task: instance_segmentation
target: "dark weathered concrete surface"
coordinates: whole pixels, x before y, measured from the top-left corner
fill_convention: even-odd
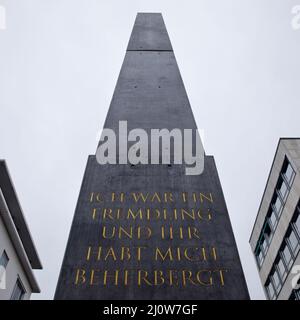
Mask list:
[[[249,297],[226,206],[213,157],[206,155],[204,174],[197,176],[185,176],[185,165],[137,165],[133,167],[129,165],[98,165],[94,156],[90,156],[86,168],[56,292],[55,299],[234,299],[248,299]],[[128,47],[131,51],[127,51],[104,127],[118,129],[118,120],[128,120],[128,128],[143,128],[147,130],[154,128],[197,128],[161,15],[157,14],[139,14]],[[181,271],[188,270],[195,274],[200,270],[208,270],[214,273],[213,285],[195,285],[189,282],[185,284],[180,281],[177,286],[165,283],[158,285],[138,284],[134,274],[124,286],[124,276],[120,277],[118,285],[111,283],[104,285],[102,279],[104,270],[123,272],[130,269],[144,269],[152,276],[155,269],[164,272],[171,269]],[[187,210],[200,209],[204,214],[210,210],[212,217],[211,221],[201,220],[134,220],[104,220],[96,214],[96,218],[92,220],[92,213],[95,206],[100,210],[106,208],[127,210],[131,209],[171,210],[183,208]],[[157,247],[167,250],[167,248],[185,248],[193,246],[211,248],[216,247],[217,259],[193,262],[184,259],[173,261],[156,261],[153,257],[153,251]],[[134,259],[127,261],[114,261],[110,258],[106,261],[97,261],[94,255],[90,262],[86,260],[88,246],[114,247],[118,256],[122,246],[131,247],[142,246],[146,248],[141,261]],[[112,192],[118,193],[124,192],[128,197],[132,192],[155,193],[171,192],[176,199],[174,202],[137,204],[133,201],[117,202],[112,203],[108,200]],[[151,228],[153,232],[151,239],[103,239],[101,232],[103,226],[114,227],[142,226]],[[200,239],[167,239],[162,240],[160,231],[162,226],[180,228],[194,227],[200,230]],[[184,204],[179,200],[182,192],[212,194],[213,202],[194,203],[191,198]],[[75,284],[77,268],[85,269],[89,274],[92,270],[97,270],[98,280],[92,286],[86,278],[85,283]],[[92,192],[100,193],[104,200],[95,205],[89,201]],[[224,270],[224,285],[219,281],[214,270]]]
[[[148,14],[141,13],[137,15],[137,16],[127,49],[129,51],[144,51],[148,50],[155,51],[172,51],[172,47],[169,38],[164,22],[160,13],[156,13]]]

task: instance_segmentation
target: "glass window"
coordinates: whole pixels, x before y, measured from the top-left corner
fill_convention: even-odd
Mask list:
[[[291,183],[295,173],[294,172],[294,171],[291,165],[289,164],[291,163],[288,163],[285,169],[284,174],[287,181],[290,186],[291,184]]]
[[[287,274],[286,268],[283,260],[281,259],[280,259],[277,264],[277,267],[278,273],[282,281],[284,281],[285,278]]]
[[[279,180],[278,189],[283,200],[285,201],[287,197],[288,193],[288,188],[284,180],[282,178]]]
[[[282,251],[282,255],[288,268],[290,268],[293,263],[293,259],[289,248],[287,244],[285,243],[283,248]]]
[[[292,252],[294,256],[296,255],[300,245],[297,237],[294,231],[292,229],[287,237],[289,246],[290,246],[291,252]]]
[[[0,258],[0,266],[1,266],[5,269],[8,263],[9,259],[7,254],[5,250],[4,250]]]
[[[282,204],[280,199],[277,195],[276,198],[274,200],[273,204],[275,209],[278,216],[280,216],[282,207]]]
[[[267,221],[266,220],[264,228],[264,232],[265,238],[269,239],[272,232],[272,231]]]
[[[11,300],[22,300],[24,296],[25,292],[25,290],[20,280],[21,279],[17,279],[17,281],[14,288],[11,298]]]
[[[298,300],[296,295],[294,291],[292,291],[291,296],[290,294],[289,300]]]
[[[300,300],[300,289],[296,289],[298,290],[293,290],[289,298],[289,300]]]
[[[262,251],[260,250],[258,257],[259,261],[259,265],[261,266],[264,259],[264,257]]]
[[[7,254],[5,250],[4,250],[1,256],[0,257],[0,283],[3,279],[3,277],[5,273],[5,270],[9,261],[8,255]]]
[[[266,253],[268,249],[270,241],[271,235],[272,232],[270,227],[268,223],[268,221],[266,221],[263,230],[263,235],[260,241],[261,245],[261,249],[262,249],[264,255],[266,255]]]
[[[269,217],[269,221],[272,228],[274,230],[277,224],[277,217],[274,210],[273,211],[272,209]]]
[[[297,300],[300,300],[300,288],[296,290],[294,290],[295,295],[297,298]]]
[[[260,247],[256,250],[256,257],[259,267],[261,267],[262,263],[263,263],[264,257],[263,253]]]
[[[300,237],[300,218],[299,209],[297,206],[296,213],[295,221],[294,223],[295,229],[299,237]]]
[[[268,241],[265,236],[264,236],[262,240],[262,242],[261,247],[264,254],[265,255],[267,251],[268,247]]]
[[[272,276],[272,281],[277,294],[278,294],[281,288],[281,279],[280,281],[279,273],[276,271],[278,270],[274,270]]]
[[[266,286],[267,293],[270,300],[274,299],[275,297],[275,291],[273,286],[271,282],[269,281]]]

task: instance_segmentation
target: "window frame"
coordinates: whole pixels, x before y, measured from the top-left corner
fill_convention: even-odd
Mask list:
[[[269,299],[269,300],[273,300],[276,299],[277,296],[276,291],[272,282],[270,278],[268,277],[267,281],[265,285],[265,289],[267,293],[267,295]],[[269,288],[269,286],[271,286],[273,291],[273,295],[271,296]]]
[[[299,251],[300,247],[300,242],[296,232],[295,233],[294,229],[290,226],[287,231],[285,238],[287,244],[288,244],[290,251],[292,254],[294,261]],[[289,237],[290,237],[293,232],[297,241],[297,246],[294,248],[292,248],[292,242],[291,242]]]
[[[290,188],[289,184],[286,181],[283,177],[283,175],[281,171],[277,184],[276,189],[283,203],[285,203],[289,194]],[[281,190],[281,186],[284,185],[285,185],[286,189],[285,194],[282,194]],[[280,183],[281,185],[279,188]]]
[[[6,251],[7,250],[3,250],[3,251],[0,258],[0,266],[2,266],[4,267],[5,270],[7,266],[9,262],[9,260],[10,260],[8,255]],[[5,261],[5,263],[2,262]]]
[[[300,300],[300,288],[298,289],[296,289],[292,290],[291,294],[289,298],[289,300],[296,300],[296,301]]]
[[[262,227],[255,251],[255,255],[257,264],[259,269],[261,269],[269,248],[280,219],[292,185],[296,175],[296,172],[287,157],[285,155],[283,162],[272,198],[270,203],[269,208]],[[286,187],[286,191],[284,195],[281,192],[279,187],[280,183],[284,183]],[[286,174],[287,170],[290,166],[292,173],[289,180]],[[300,230],[295,226],[295,230],[296,236],[298,236],[300,241]],[[268,235],[265,231],[268,226],[270,228],[270,232]],[[280,204],[278,211],[276,205],[275,205],[278,200]],[[300,200],[297,207],[300,216]],[[273,224],[271,218],[274,213],[275,220]],[[286,266],[289,266],[286,260],[284,257],[283,262],[286,262]],[[263,253],[261,259],[259,257],[259,252]],[[290,244],[288,244],[290,251],[293,255]],[[267,244],[263,247],[264,240]]]
[[[11,295],[10,300],[23,300],[24,297],[26,293],[26,290],[19,276],[18,276],[16,281]],[[18,299],[15,298],[16,294],[16,290],[19,289],[21,289],[21,294]]]
[[[288,273],[288,269],[284,259],[279,253],[278,259],[277,257],[275,264],[275,267],[278,273],[280,279],[283,285],[283,281],[284,282],[286,278]],[[284,269],[284,273],[282,274],[281,274],[279,266],[280,261],[282,264]]]
[[[282,246],[280,250],[280,255],[281,253],[282,259],[283,259],[288,270],[292,267],[294,260],[293,255],[290,248],[288,243],[287,243],[284,238]],[[286,259],[286,255],[284,253],[285,249],[288,250],[290,256],[290,260],[289,261]]]
[[[278,271],[277,268],[273,268],[273,270],[272,270],[270,278],[273,285],[273,289],[274,288],[276,292],[276,295],[277,297],[282,287],[282,281]],[[276,286],[275,280],[275,276],[274,276],[276,274],[278,279],[278,283]]]
[[[284,161],[281,171],[282,175],[282,176],[285,180],[286,181],[288,186],[291,187],[293,183],[296,173],[296,172],[291,164],[291,163],[288,159],[286,155]],[[286,176],[287,169],[290,167],[292,169],[292,173],[290,178],[289,180],[287,174]]]
[[[267,215],[267,219],[269,223],[269,225],[271,228],[272,232],[274,232],[277,226],[279,219],[277,215],[276,210],[273,209],[271,205],[270,207]],[[272,221],[271,217],[273,216],[275,217],[275,221],[273,224]]]
[[[295,232],[299,239],[300,239],[300,224],[298,229],[298,227],[296,223],[296,222],[299,218],[299,223],[300,221],[300,209],[299,204],[300,206],[300,200],[298,204],[296,207],[293,217],[292,222],[292,226]],[[295,215],[295,214],[297,214],[296,218]]]

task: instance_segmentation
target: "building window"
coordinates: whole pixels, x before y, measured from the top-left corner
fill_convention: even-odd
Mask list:
[[[281,247],[274,264],[265,286],[269,299],[275,299],[278,295],[287,276],[297,256],[300,249],[300,235],[299,233],[300,217],[299,202],[296,208],[290,224],[288,228],[283,241]],[[299,289],[293,291],[289,299],[292,300],[300,300],[300,293]]]
[[[275,299],[276,297],[275,291],[272,283],[269,279],[265,287],[267,292],[268,298],[271,300]]]
[[[276,299],[282,287],[282,284],[283,282],[281,278],[279,269],[279,264],[277,264],[277,268],[273,268],[271,273],[266,283],[265,287],[267,294],[268,298],[271,300]],[[284,268],[285,268],[283,264],[282,266]]]
[[[270,210],[268,216],[269,223],[273,231],[274,229],[275,231],[275,229],[277,225],[278,219],[275,211],[271,209]]]
[[[273,199],[272,204],[273,209],[275,210],[278,217],[280,217],[283,207],[283,205],[279,196],[276,194]]]
[[[293,290],[290,297],[289,296],[289,300],[300,300],[300,288],[296,290]]]
[[[261,246],[262,251],[265,256],[267,251],[268,245],[268,241],[265,235],[264,235],[262,239]]]
[[[3,279],[3,275],[4,276],[7,265],[9,261],[9,258],[5,250],[4,250],[0,258],[0,283]]]
[[[278,295],[279,292],[281,288],[281,279],[280,279],[278,271],[275,269],[271,275],[272,282],[277,295]]]
[[[23,285],[22,284],[20,279],[18,278],[15,285],[11,298],[11,300],[22,300],[26,292]]]
[[[296,209],[293,219],[293,225],[296,232],[299,238],[300,238],[300,207],[299,209],[300,202],[296,208]]]
[[[255,253],[256,257],[259,266],[260,268],[264,260],[264,258],[267,252],[271,239],[272,231],[268,222],[269,221],[266,221],[263,230],[263,232],[257,246]]]
[[[1,256],[0,261],[0,266],[2,266],[5,270],[9,261],[9,258],[5,250],[4,250]]]
[[[290,269],[297,255],[300,248],[300,235],[299,231],[300,225],[299,202],[298,206],[297,206],[292,219],[290,226],[287,231],[280,253],[283,258],[283,259],[288,270]]]
[[[288,193],[288,187],[284,179],[281,177],[279,180],[277,187],[278,192],[279,190],[280,195],[284,202],[286,201]]]
[[[264,258],[264,257],[263,253],[260,247],[258,247],[256,251],[256,255],[255,253],[257,261],[257,262],[259,266],[260,268],[263,262]]]
[[[295,175],[295,172],[288,160],[286,157],[283,165],[282,172],[282,173],[285,179],[289,186],[291,186]]]
[[[264,230],[263,236],[264,235],[262,243],[262,248],[264,252],[265,256],[267,251],[267,250],[269,246],[271,239],[272,231],[268,223],[266,221],[265,225]]]
[[[290,250],[287,244],[285,243],[284,242],[283,248],[281,252],[282,255],[286,265],[288,269],[292,266],[293,262],[293,258]]]
[[[295,233],[294,230],[290,229],[288,232],[287,237],[287,242],[291,250],[293,257],[296,257],[298,251],[300,246],[298,238]]]
[[[282,283],[285,279],[287,274],[287,271],[286,266],[282,258],[279,258],[279,259],[276,266],[278,273],[279,277],[280,277]]]
[[[269,211],[264,222],[263,228],[258,242],[255,250],[255,254],[259,269],[262,265],[266,255],[279,220],[282,212],[292,184],[295,176],[295,172],[292,167],[287,158],[285,158],[283,164],[277,183],[269,209]],[[290,239],[291,243],[289,244],[292,249],[292,253],[298,250],[297,245],[295,248],[292,246],[296,245],[295,241],[294,234],[292,234]],[[294,222],[294,227],[300,239],[300,217]],[[288,267],[290,262],[289,252],[285,250],[284,255],[285,255],[284,259]],[[300,214],[300,205],[298,205],[298,211]],[[298,246],[300,245],[298,242]]]

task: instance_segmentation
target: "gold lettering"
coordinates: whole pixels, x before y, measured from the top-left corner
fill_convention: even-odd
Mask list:
[[[108,275],[108,270],[105,270],[104,272],[104,276],[103,283],[106,287],[107,283],[107,278],[113,278],[114,280],[114,285],[117,286],[118,284],[118,282],[119,270],[115,270],[114,273],[114,275]]]
[[[92,218],[94,221],[96,217],[97,209],[96,208],[93,208],[92,213]]]
[[[163,272],[160,270],[154,270],[154,285],[160,285],[164,284],[165,281],[163,276]],[[158,283],[158,278],[159,276],[160,283]]]
[[[199,283],[200,284],[206,286],[210,286],[214,283],[213,282],[211,274],[211,271],[207,270],[201,270],[197,272],[196,276],[197,280]],[[205,280],[206,279],[201,278],[201,276],[204,272],[205,275],[208,274],[208,279],[206,283]]]
[[[125,260],[125,254],[126,256],[126,260],[130,260],[131,256],[130,254],[130,250],[129,247],[122,247],[121,250],[121,260]]]
[[[155,192],[151,199],[151,202],[155,202],[155,198],[157,202],[161,203],[161,200],[159,194],[156,192]]]
[[[169,275],[169,284],[171,285],[175,284],[174,285],[178,286],[179,282],[178,284],[178,277],[177,270],[170,270],[168,271]]]
[[[103,220],[105,220],[106,218],[110,218],[108,219],[114,220],[114,218],[112,214],[112,209],[104,208],[103,211]]]
[[[119,229],[119,239],[123,238],[122,237],[122,233],[126,235],[128,238],[132,239],[133,237],[133,228],[131,227],[129,227],[130,230],[129,231],[125,230],[126,229],[120,226]]]
[[[91,272],[90,281],[90,285],[97,285],[98,284],[97,281],[95,284],[94,280],[95,276],[95,272],[97,272],[100,270],[96,270],[92,269]],[[96,281],[99,280],[97,278],[97,274],[96,277]]]
[[[143,203],[144,202],[145,203],[148,197],[148,192],[146,196],[145,197],[143,193],[132,193],[132,195],[134,199],[135,203],[137,203],[141,198]]]
[[[205,198],[207,200],[212,203],[213,203],[213,200],[212,193],[209,193],[209,195],[205,195],[202,193],[200,193],[200,202],[203,203]]]
[[[116,193],[114,192],[112,192],[111,197],[111,202],[113,202],[117,201],[118,197]],[[120,202],[124,202],[125,196],[125,195],[122,191],[119,196],[119,200]]]
[[[185,216],[186,216],[192,219],[193,220],[195,220],[195,214],[194,209],[192,209],[192,213],[190,213],[187,211],[183,209],[181,211],[181,216],[182,220],[185,220]]]
[[[191,282],[194,285],[196,285],[192,279],[191,280],[192,275],[192,271],[188,270],[182,270],[182,278],[183,286],[186,286],[187,280]],[[188,276],[185,274],[188,273]]]
[[[163,261],[168,258],[170,261],[173,261],[173,258],[171,248],[169,247],[164,255],[159,248],[156,248],[155,253],[155,258],[156,262],[158,260],[158,256],[160,257],[162,261]]]
[[[111,255],[113,259],[115,262],[117,259],[113,248],[111,246],[107,252],[106,257],[105,255],[104,261],[106,261]]]
[[[77,269],[75,280],[75,285],[82,284],[84,284],[86,281],[86,271],[83,269]]]
[[[142,209],[139,209],[135,214],[129,207],[128,212],[127,219],[129,219],[131,217],[135,220],[139,214],[140,221],[141,220],[143,220],[143,214]]]
[[[86,259],[88,261],[90,260],[92,252],[92,248],[90,245],[88,248]],[[97,260],[100,260],[101,257],[102,247],[99,246],[97,252],[96,251]]]
[[[138,286],[141,286],[142,279],[147,285],[152,286],[151,282],[149,282],[148,278],[147,280],[148,272],[144,270],[138,270]],[[142,274],[143,272],[143,276]]]
[[[185,204],[187,201],[187,192],[182,192],[182,199]]]
[[[174,195],[170,192],[165,192],[164,195],[164,201],[165,203],[172,202],[174,201],[173,196]]]
[[[108,239],[111,238],[110,239],[114,238],[116,229],[115,227],[112,227],[112,231],[110,237],[107,235],[106,229],[107,230],[106,226],[103,226],[103,228],[102,235],[104,239]]]
[[[192,239],[194,237],[198,239],[200,239],[200,237],[198,229],[195,227],[188,227],[188,233],[189,239]]]
[[[213,259],[216,260],[217,260],[217,255],[215,246],[214,248],[213,246],[212,251]]]
[[[224,276],[224,272],[227,272],[227,270],[217,270],[215,271],[219,273],[221,286],[224,286],[225,285]]]

